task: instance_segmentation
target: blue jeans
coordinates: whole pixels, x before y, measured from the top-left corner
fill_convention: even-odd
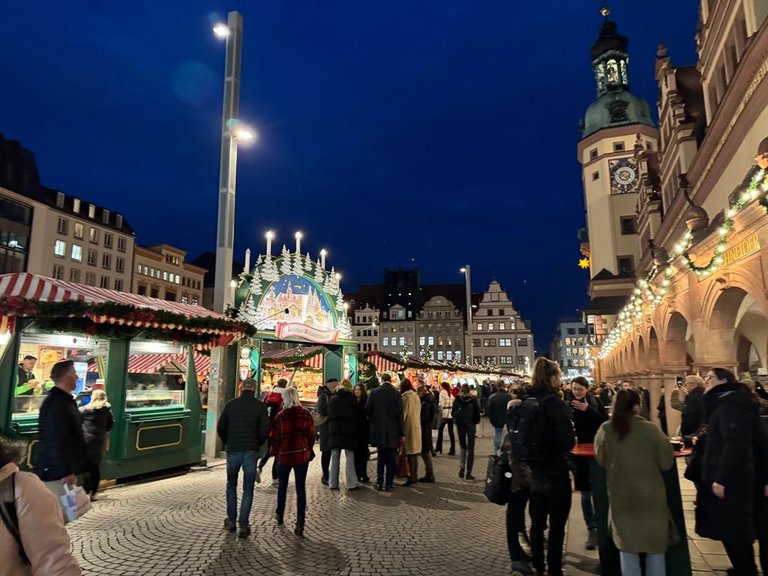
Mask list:
[[[390,447],[378,447],[377,450],[378,454],[377,461],[377,485],[391,488],[393,485],[395,473],[396,453],[396,448]]]
[[[227,509],[227,516],[230,522],[234,522],[237,515],[237,486],[240,469],[243,468],[243,492],[239,517],[240,528],[249,526],[249,518],[253,500],[254,487],[258,457],[258,453],[254,451],[241,451],[239,452],[227,452],[227,487],[226,491]]]
[[[594,514],[594,510],[591,491],[581,491],[581,504],[583,515],[586,525],[589,530],[595,530],[596,526]]]
[[[294,473],[296,492],[297,518],[297,523],[303,525],[305,517],[306,505],[306,480],[309,463],[295,466],[287,466],[283,465],[278,462],[278,489],[277,516],[283,518],[285,510],[288,481],[292,469]]]
[[[624,576],[641,576],[640,555],[638,554],[620,551],[620,556],[621,574]],[[660,553],[658,554],[646,554],[645,567],[645,572],[646,576],[665,576],[665,555]]]
[[[331,452],[329,479],[329,488],[335,489],[339,487],[340,463],[342,448],[333,448]],[[354,451],[350,449],[344,449],[346,469],[345,474],[345,480],[347,489],[353,489],[357,487],[357,477],[355,467]]]
[[[495,454],[499,454],[501,446],[503,439],[503,434],[504,428],[503,426],[499,428],[494,428],[495,431],[493,444],[494,448]]]

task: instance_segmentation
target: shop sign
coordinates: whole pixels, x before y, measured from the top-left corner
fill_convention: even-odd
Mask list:
[[[311,342],[325,344],[332,343],[336,343],[338,339],[339,330],[329,330],[304,324],[298,323],[278,322],[276,326],[275,335],[278,339],[297,338],[303,339]]]
[[[758,234],[755,233],[727,250],[723,255],[724,262],[724,266],[728,266],[734,262],[738,261],[760,250],[760,246]]]

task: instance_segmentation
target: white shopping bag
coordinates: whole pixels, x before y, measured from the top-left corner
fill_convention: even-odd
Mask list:
[[[60,502],[65,519],[65,523],[71,522],[82,516],[91,509],[91,504],[89,496],[82,487],[76,485],[71,487],[65,483],[64,488],[64,494],[60,496]]]

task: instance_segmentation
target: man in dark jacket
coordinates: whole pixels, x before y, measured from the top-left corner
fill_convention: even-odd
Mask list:
[[[583,444],[592,444],[598,429],[609,418],[602,405],[589,391],[589,383],[583,376],[572,379],[571,385],[572,399],[567,405],[571,416],[577,441]],[[589,550],[594,550],[597,545],[597,530],[592,499],[592,489],[590,481],[589,462],[587,458],[573,458],[574,488],[581,493],[581,502],[583,517],[588,529],[588,537],[584,547]]]
[[[416,391],[420,401],[421,447],[421,453],[422,459],[425,465],[425,475],[419,479],[419,482],[431,483],[435,482],[434,471],[432,457],[433,448],[432,441],[432,424],[434,413],[438,408],[433,399],[434,398],[426,386],[422,384],[418,386]]]
[[[683,384],[672,392],[671,399],[671,407],[682,412],[680,428],[680,436],[682,436],[685,444],[689,447],[693,446],[692,438],[703,425],[705,412],[704,393],[704,381],[699,375],[690,375],[685,377]]]
[[[327,424],[328,412],[328,404],[331,396],[335,391],[339,383],[338,379],[329,377],[324,386],[318,387],[317,398],[316,412],[318,416],[317,424],[317,428],[319,435],[319,449],[321,453],[321,471],[322,471],[321,484],[328,485],[330,461],[331,461],[331,451],[328,445],[328,428]]]
[[[508,393],[506,383],[500,380],[497,384],[496,391],[489,398],[487,412],[491,423],[495,430],[494,443],[494,451],[498,456],[501,452],[501,448],[503,432],[506,420],[508,402],[512,400],[512,396]]]
[[[226,445],[227,461],[227,517],[224,527],[230,532],[236,531],[237,501],[237,486],[240,469],[243,468],[243,490],[239,520],[238,537],[247,537],[251,532],[249,519],[253,498],[254,484],[256,480],[259,454],[262,445],[268,438],[270,423],[265,404],[255,397],[256,381],[249,377],[243,381],[241,395],[227,403],[218,423],[217,432],[222,441]]]
[[[76,481],[76,475],[82,472],[85,466],[86,450],[80,414],[72,394],[76,387],[77,377],[72,360],[55,363],[51,371],[51,378],[55,384],[41,406],[39,414],[39,439],[36,453],[35,470],[40,477],[56,495],[64,494],[63,484],[74,485]]]
[[[357,478],[354,457],[354,450],[357,446],[357,432],[358,410],[349,380],[345,380],[337,386],[336,391],[329,399],[327,409],[327,446],[331,454],[328,485],[331,490],[339,490],[339,484],[341,451],[345,454],[346,473],[345,478],[347,490],[353,490],[357,488]]]
[[[377,467],[377,477],[376,490],[382,490],[391,491],[393,486],[395,471],[396,450],[400,442],[404,437],[403,422],[403,409],[402,402],[399,392],[393,387],[390,375],[385,373],[381,377],[381,385],[372,391],[366,404],[366,409],[370,422],[370,443],[378,450]]]
[[[460,393],[452,407],[452,416],[457,428],[460,446],[460,464],[459,477],[468,480],[474,480],[472,473],[474,461],[474,450],[476,434],[476,428],[481,418],[480,404],[477,397],[471,395],[469,384],[461,384]]]

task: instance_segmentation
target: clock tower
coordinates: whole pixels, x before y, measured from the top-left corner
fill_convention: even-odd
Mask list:
[[[628,39],[617,32],[617,25],[608,18],[608,11],[605,7],[602,12],[604,20],[591,50],[592,67],[596,84],[597,99],[589,106],[581,123],[582,138],[578,145],[578,158],[581,165],[588,230],[588,238],[582,238],[582,249],[590,260],[590,284],[589,293],[593,304],[603,306],[595,300],[618,302],[634,288],[635,274],[642,253],[637,226],[638,176],[637,156],[642,150],[658,150],[658,131],[652,118],[649,104],[629,91]]]

